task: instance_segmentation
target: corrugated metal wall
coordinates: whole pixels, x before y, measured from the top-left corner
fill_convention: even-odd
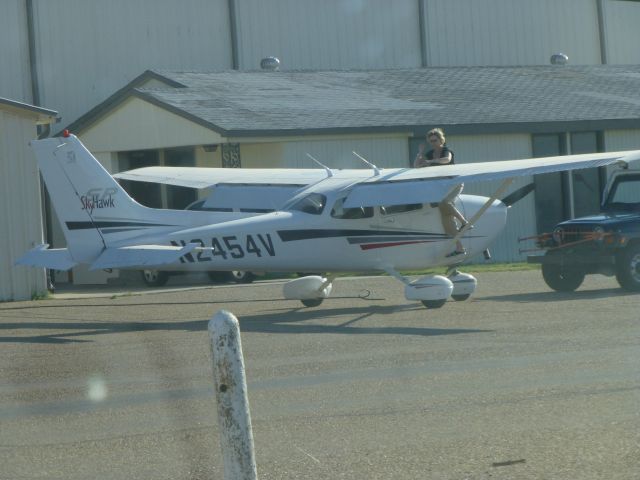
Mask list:
[[[607,50],[607,62],[611,64],[640,64],[640,50],[638,37],[640,33],[640,4],[636,1],[610,1],[606,3],[605,14]]]
[[[231,68],[231,46],[227,0],[190,0],[186,1],[166,0],[141,1],[119,0],[100,1],[84,0],[35,0],[34,5],[34,22],[36,26],[36,46],[42,105],[59,111],[63,117],[62,124],[67,124],[106,98],[147,69],[190,70],[207,71]]]
[[[416,0],[316,0],[281,0],[275,1],[253,0],[237,0],[237,6],[239,59],[240,69],[258,69],[263,57],[274,55],[282,60],[282,69],[327,69],[419,67],[421,63],[418,4]]]
[[[13,263],[29,249],[42,242],[43,237],[41,221],[40,186],[35,159],[26,144],[35,137],[36,130],[33,120],[0,109],[0,189],[2,193],[0,204],[0,243],[2,247],[0,254],[0,301],[30,299],[33,294],[40,294],[46,291],[44,270],[17,266]]]
[[[29,60],[28,39],[26,25],[26,12],[24,0],[2,0],[0,7],[0,96],[28,103],[32,103],[29,67]]]
[[[425,59],[428,66],[548,64],[551,54],[561,51],[569,55],[571,64],[596,64],[601,62],[596,0],[342,0],[234,0],[235,10],[238,65],[240,69],[258,69],[261,57],[272,55],[280,56],[283,69],[354,69],[420,67]],[[61,112],[64,124],[68,124],[147,69],[192,70],[208,71],[232,68],[233,62],[229,0],[55,0],[33,0],[35,51],[41,105]],[[3,0],[0,18],[0,95],[31,102],[27,27],[26,0]],[[608,53],[611,63],[636,63],[640,61],[637,45],[640,41],[640,3],[608,0],[605,5]],[[424,26],[425,50],[421,46],[421,22]],[[424,6],[424,18],[420,18],[420,5]]]
[[[552,54],[562,52],[568,55],[571,64],[600,64],[600,52],[596,0],[486,0],[480,1],[458,0],[427,0],[426,17],[428,60],[429,66],[488,65],[525,65],[548,64]]]

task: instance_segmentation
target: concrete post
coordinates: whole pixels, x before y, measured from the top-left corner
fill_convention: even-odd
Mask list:
[[[211,347],[214,385],[216,396],[220,439],[223,459],[225,480],[257,480],[257,473],[244,367],[238,320],[229,312],[222,310],[213,316],[208,325]]]

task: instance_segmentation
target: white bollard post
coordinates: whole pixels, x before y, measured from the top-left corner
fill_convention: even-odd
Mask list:
[[[257,480],[257,473],[244,366],[238,321],[234,315],[222,309],[214,315],[208,325],[211,347],[214,385],[216,397],[220,438],[223,460],[225,480]]]

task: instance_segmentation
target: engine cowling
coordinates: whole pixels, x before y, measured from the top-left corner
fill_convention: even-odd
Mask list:
[[[286,299],[305,300],[326,298],[330,295],[332,288],[332,284],[330,283],[326,284],[327,279],[320,276],[313,275],[299,278],[290,281],[284,284],[283,289],[283,295]]]

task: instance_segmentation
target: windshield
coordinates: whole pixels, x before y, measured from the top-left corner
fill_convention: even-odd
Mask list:
[[[615,210],[636,211],[640,210],[640,174],[636,175],[626,175],[617,177],[612,187],[605,203],[604,208],[608,210]]]
[[[299,211],[310,214],[316,215],[320,215],[323,211],[326,204],[326,196],[322,194],[316,193],[311,193],[294,203],[288,210],[295,211]]]

